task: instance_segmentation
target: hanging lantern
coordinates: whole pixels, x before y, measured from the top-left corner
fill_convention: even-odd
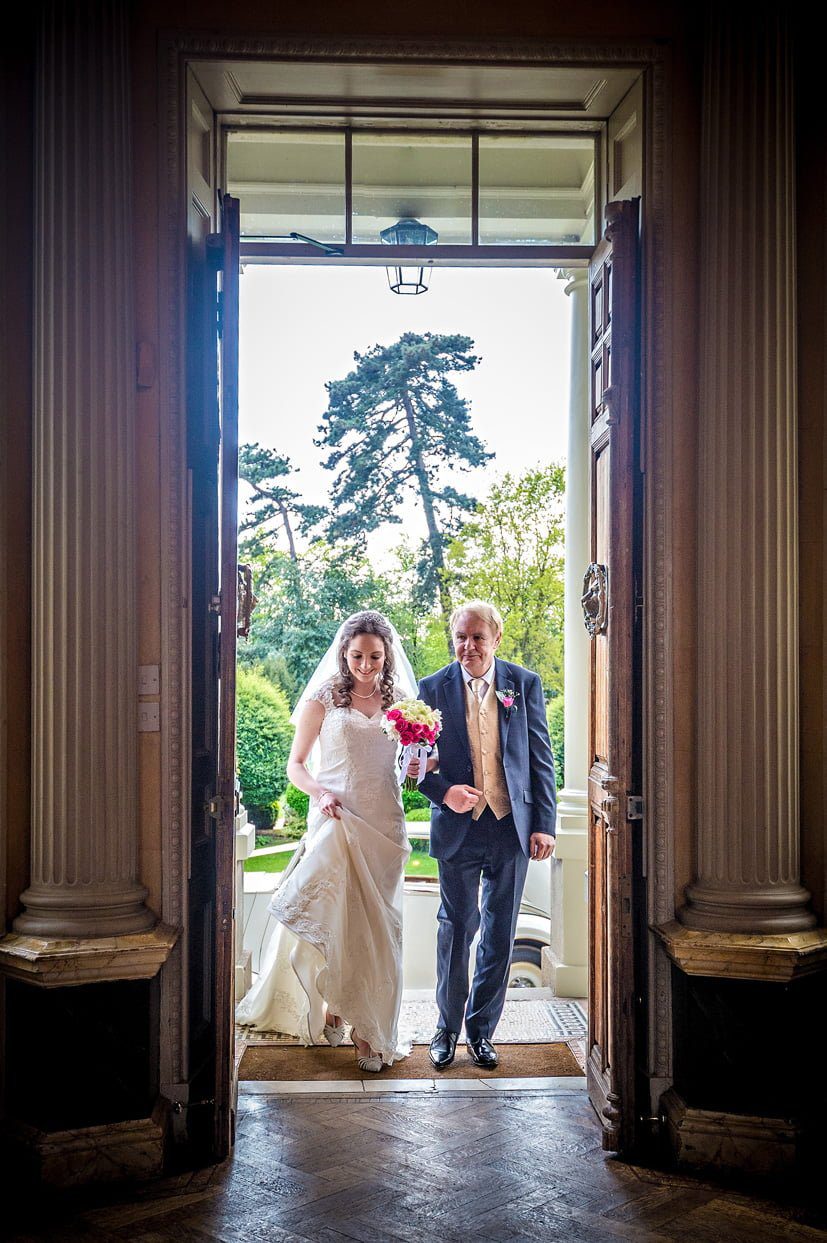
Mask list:
[[[383,243],[394,246],[423,246],[436,244],[439,234],[429,226],[411,218],[403,218],[393,225],[381,231],[380,236]],[[386,269],[391,290],[398,294],[422,294],[428,289],[432,266],[420,263],[411,265],[399,264]]]

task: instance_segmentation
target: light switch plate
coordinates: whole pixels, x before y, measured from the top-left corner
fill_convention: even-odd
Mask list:
[[[160,689],[159,665],[154,664],[152,665],[142,665],[138,667],[138,695],[150,695],[159,693]]]
[[[138,728],[139,732],[156,732],[160,730],[160,704],[157,702],[145,702],[138,704]]]

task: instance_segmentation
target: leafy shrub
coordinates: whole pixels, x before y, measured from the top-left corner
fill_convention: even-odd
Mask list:
[[[287,786],[286,769],[293,733],[288,702],[284,692],[258,673],[239,667],[237,674],[237,762],[243,802],[254,825],[260,829],[270,828],[276,818],[278,801]]]
[[[286,807],[290,807],[301,816],[306,818],[308,813],[310,800],[308,794],[300,790],[288,781],[286,788],[283,801]]]
[[[556,785],[559,790],[564,784],[564,699],[562,695],[558,695],[550,700],[547,705],[547,719],[555,768]]]

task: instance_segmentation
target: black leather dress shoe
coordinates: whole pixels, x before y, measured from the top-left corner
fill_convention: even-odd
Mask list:
[[[477,1066],[487,1069],[495,1069],[499,1062],[499,1057],[494,1047],[487,1038],[481,1038],[467,1041],[467,1048],[472,1060]]]
[[[429,1051],[429,1058],[436,1069],[441,1070],[446,1068],[453,1062],[458,1037],[458,1033],[452,1032],[444,1028],[438,1028],[430,1044]]]

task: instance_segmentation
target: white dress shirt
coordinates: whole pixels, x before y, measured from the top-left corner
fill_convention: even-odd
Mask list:
[[[492,661],[486,672],[478,676],[478,680],[483,683],[478,695],[478,700],[481,703],[487,693],[490,686],[495,683],[496,674],[494,661]],[[462,673],[467,688],[473,695],[474,691],[471,683],[475,675],[470,674],[464,665],[460,665]]]

